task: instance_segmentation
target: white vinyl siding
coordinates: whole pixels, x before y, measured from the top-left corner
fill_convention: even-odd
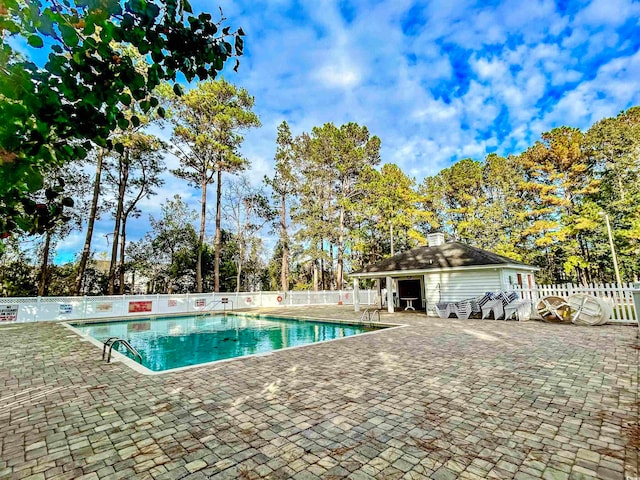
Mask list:
[[[534,273],[529,270],[507,269],[503,269],[502,277],[504,285],[504,289],[511,289],[514,285],[518,285],[518,274],[520,274],[522,279],[522,284],[523,288],[529,288],[529,275],[531,279],[532,286],[535,282],[535,278]]]
[[[438,302],[456,301],[474,297],[480,296],[487,292],[496,292],[503,289],[501,269],[484,269],[482,270],[473,270],[461,272],[445,272],[429,273],[425,275],[426,279],[426,296],[429,310],[433,310],[434,304]]]

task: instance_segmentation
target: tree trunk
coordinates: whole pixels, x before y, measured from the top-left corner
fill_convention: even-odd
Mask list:
[[[119,274],[119,292],[122,296],[125,292],[125,257],[126,235],[126,231],[127,215],[123,215],[121,224],[120,243],[120,256],[118,272]]]
[[[391,256],[394,256],[394,232],[393,225],[394,224],[390,223],[390,250]]]
[[[323,291],[326,290],[325,279],[325,272],[324,259],[321,255],[320,262],[320,275],[321,287]],[[324,242],[321,239],[320,244],[320,250],[323,255],[324,253],[323,246]]]
[[[48,264],[50,247],[51,235],[50,231],[48,229],[45,234],[45,243],[43,249],[43,256],[40,271],[40,280],[38,288],[38,296],[46,296],[48,289]]]
[[[339,233],[337,249],[337,271],[336,286],[338,291],[342,290],[343,286],[344,248],[344,219],[345,215],[344,208],[341,205],[339,215]]]
[[[245,248],[245,235],[244,231],[247,229],[242,228],[242,224],[241,215],[243,199],[239,197],[238,203],[235,229],[236,227],[236,241],[238,252],[237,250],[236,271],[236,292],[241,292],[241,277]]]
[[[238,262],[237,266],[236,285],[236,292],[240,292],[241,284],[241,279],[242,263],[240,262]]]
[[[83,251],[80,259],[79,266],[74,289],[74,295],[80,295],[82,292],[82,286],[87,263],[90,253],[92,238],[97,212],[97,206],[100,193],[101,174],[104,155],[104,149],[101,148],[98,152],[93,194],[87,228],[87,232],[84,245]]]
[[[221,187],[222,171],[218,168],[217,175],[216,207],[216,213],[214,249],[214,292],[220,292],[220,268],[221,246]]]
[[[115,224],[113,232],[113,241],[109,274],[109,280],[108,289],[109,295],[113,295],[115,292],[115,283],[117,256],[118,250],[120,226],[123,210],[125,190],[128,177],[128,172],[129,164],[128,160],[130,151],[126,150],[124,162],[121,161],[120,166],[119,183],[118,200],[115,218]]]
[[[282,242],[283,242],[281,273],[281,289],[284,293],[288,291],[289,274],[289,264],[288,260],[289,254],[289,241],[287,232],[286,217],[286,200],[284,195],[281,196],[281,216],[280,221]]]
[[[196,269],[196,290],[199,294],[203,291],[202,268],[202,252],[205,232],[206,210],[206,188],[207,190],[206,171],[203,175],[201,186],[201,216],[199,236]]]
[[[317,259],[313,259],[312,272],[312,276],[313,290],[318,292],[319,288],[319,279],[318,270]]]

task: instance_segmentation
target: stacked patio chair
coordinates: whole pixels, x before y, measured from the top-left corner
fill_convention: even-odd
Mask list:
[[[492,313],[494,319],[501,319],[504,315],[504,309],[502,299],[497,297],[498,296],[493,296],[493,298],[487,301],[482,305],[481,310],[482,313],[481,318],[486,320]]]
[[[470,300],[466,300],[468,301],[463,301],[457,302],[453,304],[454,308],[454,312],[459,319],[467,319],[471,316],[472,312],[472,305]]]
[[[487,304],[495,299],[494,293],[490,292],[486,292],[483,296],[472,300],[471,302],[473,314],[477,314],[484,319],[483,310]]]
[[[453,304],[448,302],[438,302],[440,303],[436,303],[436,312],[440,318],[449,318],[449,317],[451,313],[455,313],[454,310]]]
[[[509,319],[514,316],[519,321],[530,320],[532,313],[532,303],[530,300],[522,299],[517,299],[504,306],[505,319]]]
[[[496,294],[489,292],[480,297],[476,297],[455,302],[440,302],[436,304],[436,312],[440,318],[448,318],[453,313],[457,317],[461,319],[467,319],[474,314],[479,314],[482,319],[488,318],[492,315],[494,319],[507,319],[515,315],[520,320],[529,319],[531,315],[531,302],[527,300],[521,300],[516,292],[503,291]]]
[[[512,292],[499,292],[498,297],[502,303],[502,309],[504,313],[504,319],[509,320],[513,315],[517,315],[518,321],[520,318],[518,314],[522,309],[523,316],[526,315],[526,301],[520,300],[516,292],[510,291]],[[531,316],[530,312],[528,316]]]

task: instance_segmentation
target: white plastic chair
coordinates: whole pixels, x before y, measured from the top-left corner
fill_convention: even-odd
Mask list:
[[[461,319],[468,319],[472,312],[472,307],[470,301],[463,301],[454,304],[454,308],[456,316]]]
[[[501,299],[494,299],[496,300],[491,300],[487,302],[481,307],[482,311],[482,319],[489,318],[490,313],[493,313],[493,318],[497,320],[504,316],[504,309],[503,304]]]
[[[440,318],[448,318],[451,313],[453,313],[452,307],[451,303],[442,302],[440,303],[436,303],[436,304],[435,308],[436,312]]]
[[[505,319],[508,319],[515,315],[518,321],[529,320],[531,317],[532,308],[532,304],[530,300],[519,299],[509,303],[508,305],[504,306],[504,311]]]

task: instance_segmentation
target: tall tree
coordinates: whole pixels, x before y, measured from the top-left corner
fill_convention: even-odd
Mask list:
[[[595,174],[601,181],[600,190],[590,198],[598,206],[593,209],[595,221],[598,227],[594,233],[593,244],[607,244],[605,223],[600,215],[606,213],[610,218],[615,246],[620,254],[622,277],[631,278],[640,273],[640,212],[637,206],[640,202],[640,107],[636,106],[622,112],[616,117],[602,119],[594,124],[585,135],[585,153],[595,165]],[[610,253],[606,248],[596,252],[598,268],[608,279],[613,278]]]
[[[504,157],[494,154],[490,154],[486,157],[483,167],[483,177],[486,203],[482,207],[482,213],[489,232],[483,236],[481,247],[520,261],[525,260],[525,255],[531,249],[524,242],[523,231],[526,227],[527,213],[523,199],[524,195],[520,186],[523,180],[522,173],[516,158],[512,156]]]
[[[415,188],[415,179],[408,177],[396,164],[384,164],[379,171],[371,167],[365,168],[358,182],[358,187],[362,192],[362,198],[357,197],[348,205],[348,210],[353,212],[356,227],[352,234],[354,242],[352,246],[352,255],[359,254],[359,258],[354,259],[359,266],[372,261],[379,261],[383,256],[407,249],[424,242],[424,237],[418,227],[421,223],[433,219],[430,210],[422,210],[421,206],[422,197]]]
[[[176,195],[161,204],[162,217],[158,218],[151,216],[151,230],[142,241],[139,241],[132,252],[140,270],[152,281],[152,292],[172,293],[182,291],[189,291],[195,287],[195,275],[196,251],[198,247],[197,234],[194,225],[198,218],[198,214],[185,203],[180,196]]]
[[[160,152],[162,145],[160,141],[154,136],[135,131],[124,133],[120,141],[124,147],[123,153],[110,156],[110,160],[107,164],[107,177],[109,182],[115,189],[116,206],[114,216],[114,225],[111,258],[109,273],[109,295],[115,294],[116,277],[119,277],[119,292],[124,294],[124,270],[126,243],[126,231],[127,221],[130,215],[136,212],[136,206],[142,198],[147,198],[155,193],[154,189],[163,183],[160,177],[162,166]]]
[[[50,211],[29,211],[25,206],[33,193],[42,188],[44,171],[58,167],[71,160],[85,158],[93,144],[101,147],[122,149],[108,139],[114,130],[136,122],[134,117],[128,119],[122,110],[134,99],[144,99],[163,81],[175,81],[181,74],[190,82],[196,75],[202,80],[215,77],[229,58],[243,54],[242,29],[232,32],[229,27],[223,27],[224,17],[215,22],[207,12],[195,16],[187,0],[153,0],[125,3],[114,0],[94,2],[80,1],[50,2],[18,0],[3,1],[4,10],[0,18],[1,43],[0,52],[0,176],[0,204],[0,233],[4,236],[18,230],[41,234],[47,225],[65,213]],[[118,44],[130,45],[153,62],[147,77],[136,71],[130,58],[119,54]],[[29,54],[45,45],[45,41],[52,46],[44,66],[39,66],[24,56],[17,54],[13,44]],[[145,112],[159,105],[152,95],[143,108]]]
[[[524,197],[527,203],[530,225],[523,233],[532,237],[537,247],[545,252],[547,273],[556,279],[563,278],[565,267],[575,269],[582,281],[589,281],[587,245],[584,240],[583,229],[593,228],[590,223],[585,224],[585,218],[580,209],[581,202],[585,196],[597,192],[599,181],[592,176],[593,164],[583,152],[584,135],[578,128],[560,127],[542,134],[542,138],[518,157],[524,177],[521,187],[528,194]]]
[[[275,172],[272,178],[265,177],[264,181],[273,191],[273,196],[279,205],[279,251],[281,255],[280,276],[280,290],[286,293],[289,289],[289,283],[290,237],[288,229],[288,213],[287,206],[296,190],[296,178],[294,173],[295,157],[294,143],[289,126],[285,120],[277,128],[277,145],[275,157]]]
[[[101,189],[103,163],[107,150],[103,148],[99,148],[94,151],[96,164],[93,185],[93,190],[90,208],[89,216],[87,220],[87,231],[85,236],[85,240],[79,263],[74,285],[73,294],[78,296],[83,290],[83,284],[85,277],[85,273],[91,252],[91,246],[95,222],[99,214],[99,200]]]
[[[296,241],[303,245],[303,250],[311,277],[311,285],[314,291],[326,288],[324,264],[330,262],[331,258],[329,253],[325,248],[331,235],[331,223],[330,219],[334,218],[334,205],[332,199],[330,161],[318,162],[318,157],[313,157],[311,143],[312,137],[308,133],[304,133],[295,139],[296,157],[296,174],[298,178],[298,200],[291,210],[291,217],[298,227],[295,236]]]
[[[165,89],[165,95],[171,106],[174,129],[172,140],[181,163],[181,168],[173,171],[175,175],[188,181],[191,185],[201,189],[201,207],[199,241],[200,246],[204,243],[207,195],[207,185],[217,180],[216,199],[216,222],[214,272],[214,290],[219,292],[220,284],[219,276],[221,244],[221,216],[222,172],[236,173],[246,168],[249,162],[241,156],[239,149],[244,139],[240,133],[242,130],[260,125],[258,117],[252,110],[255,101],[244,88],[239,88],[223,80],[202,82],[182,96],[173,95]],[[196,275],[198,292],[202,292],[202,248],[199,248]]]
[[[86,204],[84,194],[89,183],[88,176],[82,172],[80,166],[74,163],[66,164],[63,169],[49,172],[45,175],[46,188],[37,194],[41,202],[35,205],[36,209],[57,209],[61,211],[66,206],[66,216],[59,217],[53,216],[57,220],[46,226],[43,235],[40,251],[40,265],[38,277],[38,295],[43,296],[49,293],[50,279],[50,261],[57,241],[69,235],[74,228],[80,228],[83,213]],[[64,190],[73,197],[72,202],[62,194]]]
[[[301,208],[307,207],[302,217],[309,227],[316,230],[313,236],[319,239],[318,250],[324,250],[326,246],[329,259],[333,261],[332,246],[336,248],[336,259],[335,286],[339,289],[343,289],[345,251],[350,240],[349,231],[353,217],[351,208],[355,203],[355,199],[362,196],[363,192],[357,185],[364,168],[379,165],[380,139],[375,136],[371,137],[367,128],[354,123],[350,123],[337,127],[330,122],[321,127],[314,127],[310,135],[303,137],[302,145],[303,153],[300,158],[304,181],[301,192],[301,197],[316,190],[319,195],[314,195],[313,200],[323,199],[326,203],[326,207],[321,206],[311,209],[301,201]],[[324,273],[323,254],[320,265],[321,273]]]
[[[257,234],[265,224],[271,221],[274,216],[267,197],[261,188],[252,186],[247,177],[241,176],[234,181],[227,184],[224,202],[225,218],[229,226],[230,233],[234,236],[237,249],[234,258],[236,269],[236,292],[240,292],[243,271],[243,267],[249,262],[251,254],[255,254],[257,246],[260,242]]]

